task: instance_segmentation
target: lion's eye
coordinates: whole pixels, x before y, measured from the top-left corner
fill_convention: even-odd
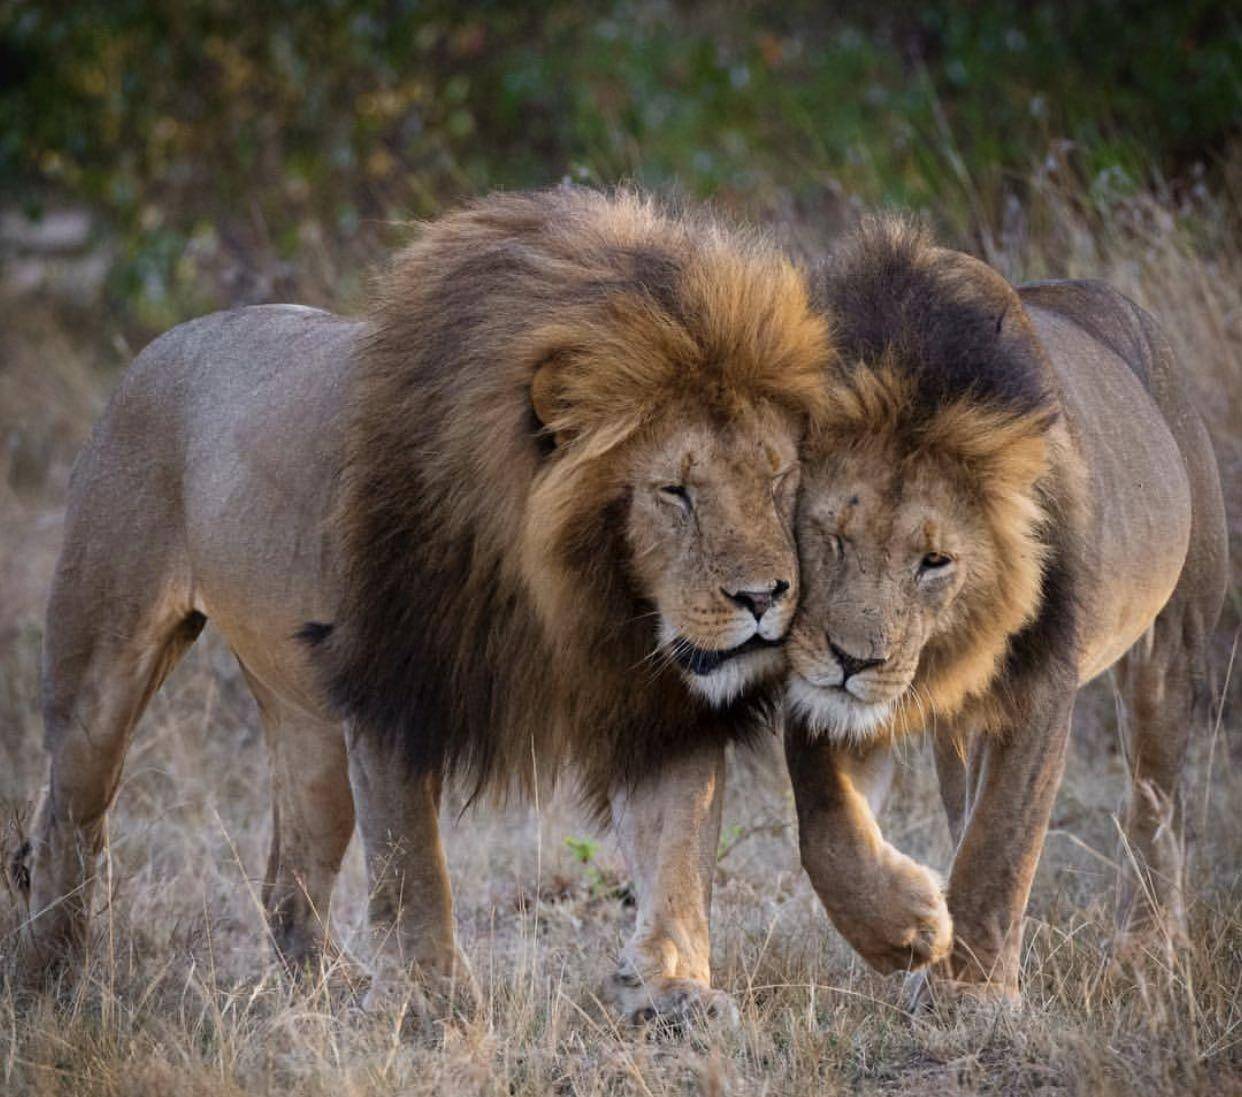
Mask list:
[[[799,472],[800,467],[796,462],[778,472],[772,479],[773,489],[777,491],[789,483],[791,479],[795,478],[795,474]]]
[[[774,476],[771,481],[771,488],[772,496],[779,507],[791,507],[795,499],[795,494],[799,479],[799,466],[795,464],[786,468]]]
[[[688,514],[692,508],[692,501],[688,490],[685,485],[677,484],[666,484],[659,487],[659,495],[667,501],[679,504]]]
[[[942,553],[932,552],[924,555],[921,561],[921,570],[924,572],[935,572],[940,571],[946,568],[953,562],[951,557]]]

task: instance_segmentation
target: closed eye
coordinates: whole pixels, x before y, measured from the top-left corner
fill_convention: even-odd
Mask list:
[[[778,487],[785,482],[794,473],[800,469],[799,463],[795,462],[778,471],[772,478],[772,482],[774,486]]]
[[[689,491],[685,485],[679,484],[666,484],[660,486],[658,490],[661,497],[666,501],[679,504],[688,514],[692,508],[692,501]]]
[[[799,480],[800,465],[794,462],[777,473],[771,480],[771,487],[772,497],[777,501],[778,505],[791,506],[795,498],[795,493]]]
[[[949,567],[953,562],[953,558],[946,554],[935,552],[924,554],[920,563],[920,570],[924,572],[934,572],[941,571]]]

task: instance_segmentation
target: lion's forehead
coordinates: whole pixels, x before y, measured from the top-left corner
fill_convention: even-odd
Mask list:
[[[883,547],[907,541],[934,548],[938,541],[972,532],[978,523],[977,507],[952,479],[929,468],[908,469],[863,461],[861,467],[843,464],[813,468],[803,482],[804,501],[800,511],[800,526],[807,530],[835,533],[859,543]]]
[[[639,471],[658,476],[674,472],[690,480],[727,480],[754,474],[768,479],[792,466],[797,461],[797,438],[792,424],[780,416],[758,413],[716,422],[704,417],[670,415],[647,436],[646,444],[634,452]]]

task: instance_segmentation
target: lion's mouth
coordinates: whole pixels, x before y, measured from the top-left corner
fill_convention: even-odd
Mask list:
[[[704,676],[709,675],[734,658],[751,652],[781,647],[785,638],[769,639],[756,633],[740,645],[727,649],[707,649],[699,648],[683,638],[677,637],[672,644],[673,659],[687,672],[696,676]]]
[[[789,712],[807,731],[856,742],[865,742],[889,719],[896,699],[873,701],[864,700],[842,684],[830,684],[796,671],[787,677],[786,696]]]
[[[795,670],[790,679],[796,679],[814,693],[824,695],[838,703],[855,705],[864,709],[892,705],[899,695],[884,697],[869,696],[867,691],[859,692],[849,686],[851,680],[832,682],[824,681],[822,677],[807,674],[799,670]]]

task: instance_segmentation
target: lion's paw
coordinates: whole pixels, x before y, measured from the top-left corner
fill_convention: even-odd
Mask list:
[[[1114,933],[1107,947],[1110,962],[1115,968],[1135,970],[1154,965],[1165,968],[1171,968],[1178,953],[1187,947],[1188,935],[1184,921],[1175,915],[1166,915],[1162,912],[1157,915],[1131,919]]]
[[[834,924],[870,966],[883,973],[914,970],[937,963],[949,954],[953,938],[953,924],[944,897],[941,883],[935,872],[894,851],[895,855],[867,869],[878,875],[868,882],[867,895],[880,897],[878,902],[869,902],[864,910],[832,910]]]
[[[953,978],[940,971],[924,969],[908,973],[902,990],[906,1012],[917,1016],[936,1010],[988,1009],[1013,1010],[1020,1008],[1021,1000],[1017,986],[1003,981],[977,981]]]
[[[679,1027],[707,1024],[736,1027],[739,1022],[738,1009],[729,995],[697,980],[662,977],[644,979],[624,964],[604,984],[604,999],[630,1024],[638,1026],[661,1022]]]
[[[275,958],[280,972],[295,985],[315,993],[326,991],[333,1000],[361,1000],[372,983],[371,975],[367,968],[332,942],[325,948],[308,950],[298,957],[285,952],[275,951]]]
[[[471,1020],[481,1009],[482,997],[469,965],[459,952],[451,963],[431,967],[399,968],[391,963],[377,965],[362,1002],[364,1012],[406,1016],[420,1024],[455,1019]]]

